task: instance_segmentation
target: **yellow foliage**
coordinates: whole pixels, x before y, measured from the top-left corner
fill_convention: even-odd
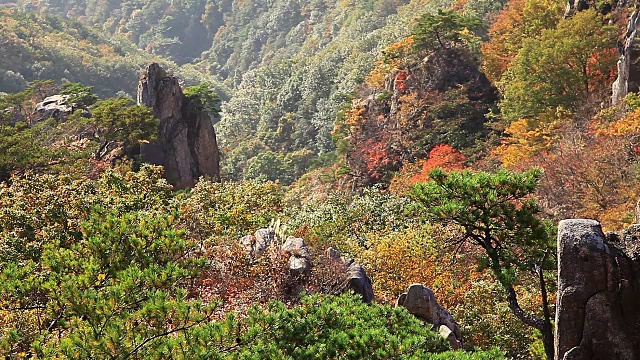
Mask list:
[[[364,118],[364,113],[365,115],[366,110],[364,107],[358,106],[352,109],[345,112],[345,124],[351,126],[356,126],[360,124]]]
[[[558,133],[558,129],[563,126],[568,115],[565,111],[560,110],[543,114],[537,118],[517,120],[510,124],[505,131],[507,137],[502,140],[502,144],[493,151],[494,155],[498,156],[504,167],[511,168],[517,167],[526,164],[543,152],[552,148]]]
[[[388,75],[401,68],[404,66],[407,57],[410,53],[414,45],[414,40],[413,36],[409,36],[393,44],[386,48],[383,52],[384,56],[384,60],[376,62],[375,67],[365,79],[366,84],[375,88],[383,89],[385,85],[385,80]]]
[[[640,108],[624,116],[622,119],[608,123],[602,124],[595,124],[594,126],[596,134],[600,135],[609,136],[623,136],[636,135],[640,133]]]
[[[368,271],[372,275],[374,292],[377,298],[384,302],[395,301],[399,295],[407,290],[408,286],[414,283],[421,283],[431,288],[438,296],[438,300],[443,306],[451,308],[462,303],[466,292],[472,285],[473,280],[481,276],[476,270],[476,265],[474,257],[475,250],[471,248],[464,248],[458,253],[451,247],[446,246],[450,240],[455,238],[457,231],[452,228],[431,224],[426,226],[416,226],[397,233],[386,234],[382,236],[371,234],[367,243],[367,249],[357,254],[358,259],[365,265]]]

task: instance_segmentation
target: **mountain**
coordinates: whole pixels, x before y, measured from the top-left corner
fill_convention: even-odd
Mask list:
[[[18,2],[14,5],[29,11],[59,15],[97,27],[117,37],[124,37],[147,52],[163,56],[221,79],[233,89],[234,96],[223,108],[223,119],[217,126],[224,158],[223,176],[235,179],[260,177],[288,182],[296,179],[311,167],[323,164],[333,158],[334,145],[331,136],[336,115],[350,99],[356,88],[364,79],[387,46],[409,34],[417,19],[423,14],[451,6],[453,0],[373,0],[369,1],[265,0],[232,1],[180,0],[113,1],[99,0],[67,1],[53,0],[46,3]],[[506,1],[468,0],[455,6],[485,19],[499,11]]]
[[[59,83],[64,82],[78,82],[92,86],[97,94],[103,97],[112,96],[121,91],[131,96],[135,95],[138,75],[145,66],[152,62],[159,62],[168,68],[174,70],[188,85],[208,83],[223,97],[228,97],[228,90],[213,77],[206,75],[192,67],[179,67],[174,63],[155,55],[144,52],[124,38],[116,36],[109,36],[76,20],[69,20],[51,15],[40,15],[6,7],[0,11],[0,92],[18,92],[24,90],[28,82],[36,80],[54,80]]]

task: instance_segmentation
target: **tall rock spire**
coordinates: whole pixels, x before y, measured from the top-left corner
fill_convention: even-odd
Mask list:
[[[189,100],[183,93],[179,85],[177,78],[167,73],[157,64],[153,62],[141,76],[138,86],[137,103],[151,108],[154,114],[160,121],[160,127],[157,140],[149,144],[143,145],[141,149],[142,161],[164,166],[166,179],[178,189],[192,187],[200,176],[209,176],[219,180],[219,152],[216,139],[216,135],[209,115],[195,106],[190,106]]]

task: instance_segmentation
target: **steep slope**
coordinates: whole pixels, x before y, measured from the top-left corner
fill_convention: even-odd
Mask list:
[[[115,95],[119,90],[134,96],[137,83],[136,79],[139,72],[150,62],[161,62],[166,67],[175,70],[188,84],[203,83],[211,83],[222,96],[226,96],[227,90],[213,78],[189,67],[178,68],[176,64],[138,49],[126,39],[115,37],[110,38],[78,21],[65,20],[54,16],[40,15],[9,9],[0,9],[0,92],[17,92],[23,90],[29,81],[50,79],[60,83],[64,80],[93,86],[97,94],[104,97]]]
[[[225,159],[222,173],[231,178],[263,177],[289,182],[307,170],[313,160],[334,150],[331,134],[336,114],[373,67],[376,59],[388,45],[408,35],[416,18],[423,14],[452,6],[483,19],[500,10],[506,1],[469,0],[465,1],[441,0],[383,0],[334,2],[313,0],[249,0],[243,1],[169,0],[80,0],[72,1],[52,0],[45,4],[21,0],[16,6],[45,13],[55,13],[98,26],[114,34],[124,36],[148,52],[166,56],[180,64],[191,63],[197,67],[226,80],[226,84],[236,89],[234,99],[223,108],[223,119],[217,127]]]

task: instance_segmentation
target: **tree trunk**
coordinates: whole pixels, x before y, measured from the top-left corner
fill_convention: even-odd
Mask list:
[[[519,320],[528,325],[535,328],[541,332],[544,349],[548,360],[555,360],[554,342],[553,329],[551,323],[546,289],[546,285],[542,276],[542,270],[540,270],[540,280],[541,292],[543,303],[544,318],[538,318],[526,312],[520,307],[515,290],[511,284],[505,279],[502,273],[503,267],[500,262],[497,252],[494,248],[485,249],[491,261],[491,268],[497,278],[507,293],[507,299],[509,307],[513,313]]]

